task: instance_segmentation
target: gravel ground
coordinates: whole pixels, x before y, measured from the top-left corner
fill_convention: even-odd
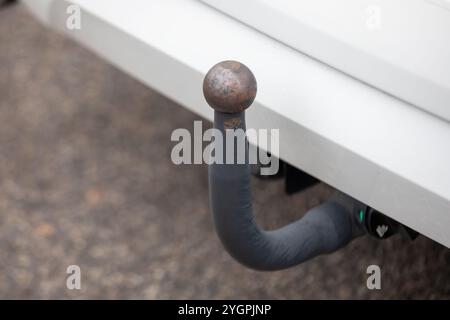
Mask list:
[[[357,240],[337,253],[320,257],[286,271],[265,273],[251,271],[234,262],[223,249],[214,232],[208,209],[207,186],[207,169],[204,165],[174,166],[170,160],[171,147],[170,134],[174,129],[184,127],[191,130],[198,117],[124,74],[73,42],[39,25],[19,4],[0,12],[0,250],[0,298],[9,299],[24,298],[105,299],[126,298],[163,299],[178,298],[327,299],[450,298],[450,250],[424,237],[413,242],[397,237],[381,242],[366,237]],[[258,222],[267,227],[277,227],[293,220],[328,197],[333,191],[323,183],[290,197],[284,194],[282,180],[265,181],[255,180],[253,186]],[[372,292],[366,288],[366,268],[371,264],[380,265],[382,272],[382,290]],[[72,264],[80,265],[82,274],[82,289],[70,291],[66,287],[66,267]]]

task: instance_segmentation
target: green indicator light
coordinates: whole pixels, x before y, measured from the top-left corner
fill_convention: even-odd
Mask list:
[[[362,210],[361,209],[359,214],[360,216],[360,221],[363,221],[364,217],[364,211]]]

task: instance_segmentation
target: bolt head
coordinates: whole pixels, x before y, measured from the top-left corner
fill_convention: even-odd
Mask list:
[[[238,113],[243,111],[249,107],[253,102],[256,96],[257,90],[257,83],[255,77],[248,67],[241,63],[236,61],[223,61],[213,66],[206,75],[203,84],[203,91],[206,101],[214,110],[225,113]]]

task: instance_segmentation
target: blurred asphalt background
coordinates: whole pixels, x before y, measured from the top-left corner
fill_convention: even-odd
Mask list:
[[[424,237],[412,242],[396,237],[380,243],[367,237],[355,241],[346,248],[331,255],[319,257],[300,266],[282,272],[264,273],[251,271],[234,262],[223,249],[214,232],[208,208],[207,169],[205,165],[175,166],[170,159],[172,130],[183,127],[191,130],[198,117],[119,71],[85,49],[37,23],[22,5],[9,7],[0,13],[0,298],[139,298],[150,299],[191,298],[250,298],[254,299],[317,298],[450,298],[450,250]],[[268,181],[254,180],[255,210],[260,213],[258,219],[265,227],[277,227],[295,219],[330,195],[331,189],[322,183],[302,193],[291,196],[284,195],[282,180]],[[382,291],[369,291],[366,287],[366,267],[375,263],[382,268]],[[82,273],[82,291],[66,290],[66,267],[72,264],[80,265]]]

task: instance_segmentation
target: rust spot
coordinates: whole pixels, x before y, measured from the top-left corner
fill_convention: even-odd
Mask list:
[[[241,119],[239,118],[231,118],[233,119],[225,120],[224,123],[224,128],[227,129],[236,129],[241,123]]]

